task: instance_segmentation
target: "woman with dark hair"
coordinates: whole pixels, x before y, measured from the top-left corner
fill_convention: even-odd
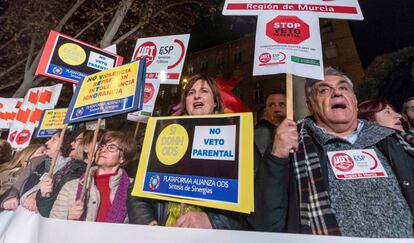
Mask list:
[[[16,209],[20,202],[22,206],[31,211],[37,211],[36,200],[36,194],[40,187],[39,183],[43,175],[48,172],[50,167],[52,158],[59,154],[53,173],[54,174],[66,165],[71,159],[69,155],[71,151],[71,142],[76,138],[77,132],[71,131],[67,131],[63,140],[62,146],[59,149],[60,129],[45,143],[46,147],[45,153],[46,157],[39,157],[34,161],[32,162],[32,166],[25,168],[19,176],[15,183],[9,191],[5,193],[4,199],[1,200],[1,207],[8,210],[12,210]]]
[[[87,194],[85,201],[81,201],[82,189],[85,177],[83,176],[78,179],[72,180],[64,184],[58,195],[56,200],[50,213],[50,217],[54,218],[103,222],[122,223],[127,219],[126,201],[130,180],[126,172],[123,168],[129,160],[133,159],[137,151],[137,145],[135,139],[121,132],[115,131],[108,131],[103,136],[98,146],[95,159],[96,163],[89,173],[90,179],[87,190]]]
[[[169,226],[195,228],[236,229],[243,229],[241,218],[239,214],[233,213],[227,211],[188,205],[184,207],[184,214],[180,216],[181,207],[179,203],[147,199],[138,197],[128,196],[128,210],[129,222],[135,224]],[[218,86],[212,78],[204,75],[194,75],[189,81],[182,92],[181,103],[181,114],[186,115],[207,115],[223,113],[224,108]]]
[[[376,122],[380,125],[386,127],[399,131],[404,131],[403,129],[401,120],[402,116],[394,110],[393,106],[390,103],[383,99],[374,99],[372,100],[365,101],[359,104],[358,109],[358,118]]]

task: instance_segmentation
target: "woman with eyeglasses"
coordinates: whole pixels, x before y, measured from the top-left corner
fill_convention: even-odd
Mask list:
[[[87,155],[91,145],[93,137],[93,131],[82,131],[70,144],[70,149],[69,157],[72,159],[56,173],[52,178],[47,176],[43,178],[40,182],[40,189],[37,193],[36,198],[36,203],[39,213],[44,217],[49,217],[50,212],[57,197],[61,189],[66,182],[76,179],[80,178],[84,173],[86,169]],[[105,131],[101,129],[98,134],[98,140],[100,139]]]
[[[180,203],[146,199],[138,197],[128,196],[128,210],[129,222],[133,224],[154,225],[194,228],[221,229],[235,229],[239,230],[244,228],[243,220],[240,214],[234,213],[227,211],[190,205],[185,206],[183,215],[180,215]],[[180,113],[183,115],[201,115],[218,114],[223,113],[224,108],[219,88],[214,80],[210,77],[203,75],[194,75],[189,81],[182,93],[180,105],[181,109]]]
[[[95,165],[91,168],[89,181],[86,196],[84,202],[82,199],[82,186],[85,180],[84,176],[78,179],[67,182],[60,191],[50,213],[50,218],[56,218],[74,220],[81,220],[101,222],[123,223],[127,219],[126,201],[128,188],[130,183],[130,179],[125,171],[124,167],[128,161],[133,159],[137,151],[137,145],[135,139],[121,132],[115,131],[108,131],[103,136],[97,148],[95,160]]]

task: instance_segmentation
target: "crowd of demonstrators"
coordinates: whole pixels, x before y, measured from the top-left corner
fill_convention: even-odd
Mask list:
[[[286,118],[286,95],[282,93],[272,93],[266,97],[263,120],[259,121],[254,132],[254,143],[255,207],[253,215],[244,214],[162,200],[149,199],[132,196],[132,180],[123,167],[136,156],[138,146],[134,137],[119,131],[99,131],[96,148],[92,146],[93,131],[67,131],[59,148],[60,131],[56,132],[44,145],[32,145],[16,154],[13,159],[9,158],[7,163],[0,165],[0,209],[15,210],[19,204],[32,211],[37,211],[45,217],[74,220],[197,228],[242,230],[251,228],[258,231],[337,235],[357,237],[413,237],[414,189],[414,97],[407,99],[403,106],[402,115],[398,114],[387,101],[380,99],[365,101],[358,106],[352,82],[347,76],[333,68],[325,68],[324,80],[307,79],[305,85],[306,100],[311,116],[297,122]],[[183,91],[176,115],[207,115],[223,113],[224,108],[219,89],[214,80],[206,75],[196,75],[190,78]],[[327,152],[365,151],[373,149],[387,176],[339,180]],[[51,177],[43,175],[50,170],[51,158],[59,156]],[[0,141],[0,152],[7,151],[7,146]],[[404,130],[400,119],[405,119],[408,129]],[[93,164],[90,171],[86,171],[88,161]],[[85,182],[87,186],[83,192]]]
[[[90,171],[90,180],[87,184],[87,197],[83,201],[82,194],[83,185],[85,182],[85,176],[69,181],[63,185],[57,196],[56,200],[50,213],[50,217],[54,218],[103,222],[122,223],[127,220],[127,213],[126,202],[129,186],[131,181],[126,172],[123,168],[129,160],[133,159],[137,151],[136,150],[137,145],[135,139],[119,131],[107,131],[102,137],[97,148],[95,160],[95,164]]]
[[[179,203],[156,200],[140,198],[140,197],[129,196],[127,205],[128,209],[129,222],[133,224],[170,226],[195,228],[222,229],[243,229],[245,224],[243,224],[240,215],[222,210],[218,210],[209,208],[205,208],[197,206],[185,205],[184,210],[180,209],[181,205]],[[183,91],[181,101],[181,115],[201,115],[218,114],[223,113],[224,108],[218,86],[212,78],[201,75],[195,75],[189,81]],[[180,211],[185,212],[180,216]]]
[[[36,205],[38,206],[38,210],[41,215],[45,217],[48,217],[55,201],[64,184],[72,180],[80,178],[85,172],[88,159],[88,153],[91,148],[91,145],[93,137],[93,131],[81,131],[79,134],[70,144],[71,151],[69,152],[70,161],[63,166],[58,172],[53,175],[53,178],[46,176],[39,182],[40,186],[40,190],[37,192],[36,199]],[[102,137],[104,131],[101,130],[98,134],[98,140]]]
[[[31,211],[37,211],[36,202],[36,194],[40,187],[39,181],[44,174],[48,172],[51,165],[51,161],[53,157],[58,156],[53,172],[53,175],[62,168],[66,163],[70,161],[69,154],[71,150],[70,144],[76,137],[76,133],[71,131],[67,131],[61,147],[59,148],[60,131],[58,131],[45,143],[46,149],[43,156],[34,158],[28,163],[31,165],[24,168],[11,188],[3,194],[0,203],[0,205],[3,209],[12,210],[16,209],[19,204]]]
[[[277,126],[285,119],[286,115],[286,95],[283,93],[275,92],[266,96],[265,103],[264,111],[264,115],[263,119],[259,120],[254,129],[254,174],[256,174],[259,167],[260,162],[266,150],[271,146]]]
[[[10,143],[7,142],[7,140],[1,139],[0,140],[0,165],[11,160],[12,158],[12,149]]]
[[[13,158],[9,161],[0,165],[0,195],[3,195],[7,190],[11,188],[14,183],[16,182],[17,178],[21,173],[25,167],[26,167],[30,164],[30,160],[37,157],[42,155],[46,149],[45,145],[37,144],[33,144],[20,151],[15,154]]]
[[[298,124],[292,120],[285,119],[277,129],[272,149],[265,155],[258,173],[256,205],[254,223],[256,230],[282,232],[288,232],[366,237],[413,237],[414,187],[414,157],[403,149],[395,135],[395,131],[366,120],[358,119],[357,101],[351,80],[340,72],[332,68],[326,68],[324,81],[307,79],[305,86],[307,102],[311,115]],[[327,152],[332,151],[354,150],[357,149],[374,149],[388,177],[344,180],[337,179],[329,162]]]

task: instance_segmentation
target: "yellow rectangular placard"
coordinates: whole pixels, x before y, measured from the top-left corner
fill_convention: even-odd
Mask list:
[[[35,137],[40,138],[46,138],[52,136],[58,129],[62,129],[64,126],[64,119],[66,115],[68,109],[66,108],[62,108],[58,109],[53,109],[45,110],[43,113],[42,118],[37,129],[35,133]],[[69,130],[72,127],[68,127]]]
[[[109,69],[86,77],[78,86],[74,94],[69,107],[67,116],[65,119],[65,123],[93,120],[141,109],[142,107],[143,92],[145,80],[145,60],[140,60],[121,66]]]
[[[252,212],[254,208],[253,189],[253,121],[251,112],[231,114],[199,116],[163,117],[151,117],[148,122],[137,174],[132,195],[148,198],[165,200],[246,213]]]

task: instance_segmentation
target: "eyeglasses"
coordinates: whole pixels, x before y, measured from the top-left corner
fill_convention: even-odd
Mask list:
[[[106,148],[106,150],[110,152],[114,152],[119,151],[117,150],[123,151],[120,147],[114,144],[99,144],[98,146],[98,150],[103,150],[101,149]]]
[[[333,87],[329,85],[324,83],[316,86],[314,89],[316,93],[316,95],[321,96],[331,96],[334,91],[338,90],[342,92],[347,92],[351,90],[352,89],[350,85],[344,81],[345,82],[341,82],[335,87]]]

